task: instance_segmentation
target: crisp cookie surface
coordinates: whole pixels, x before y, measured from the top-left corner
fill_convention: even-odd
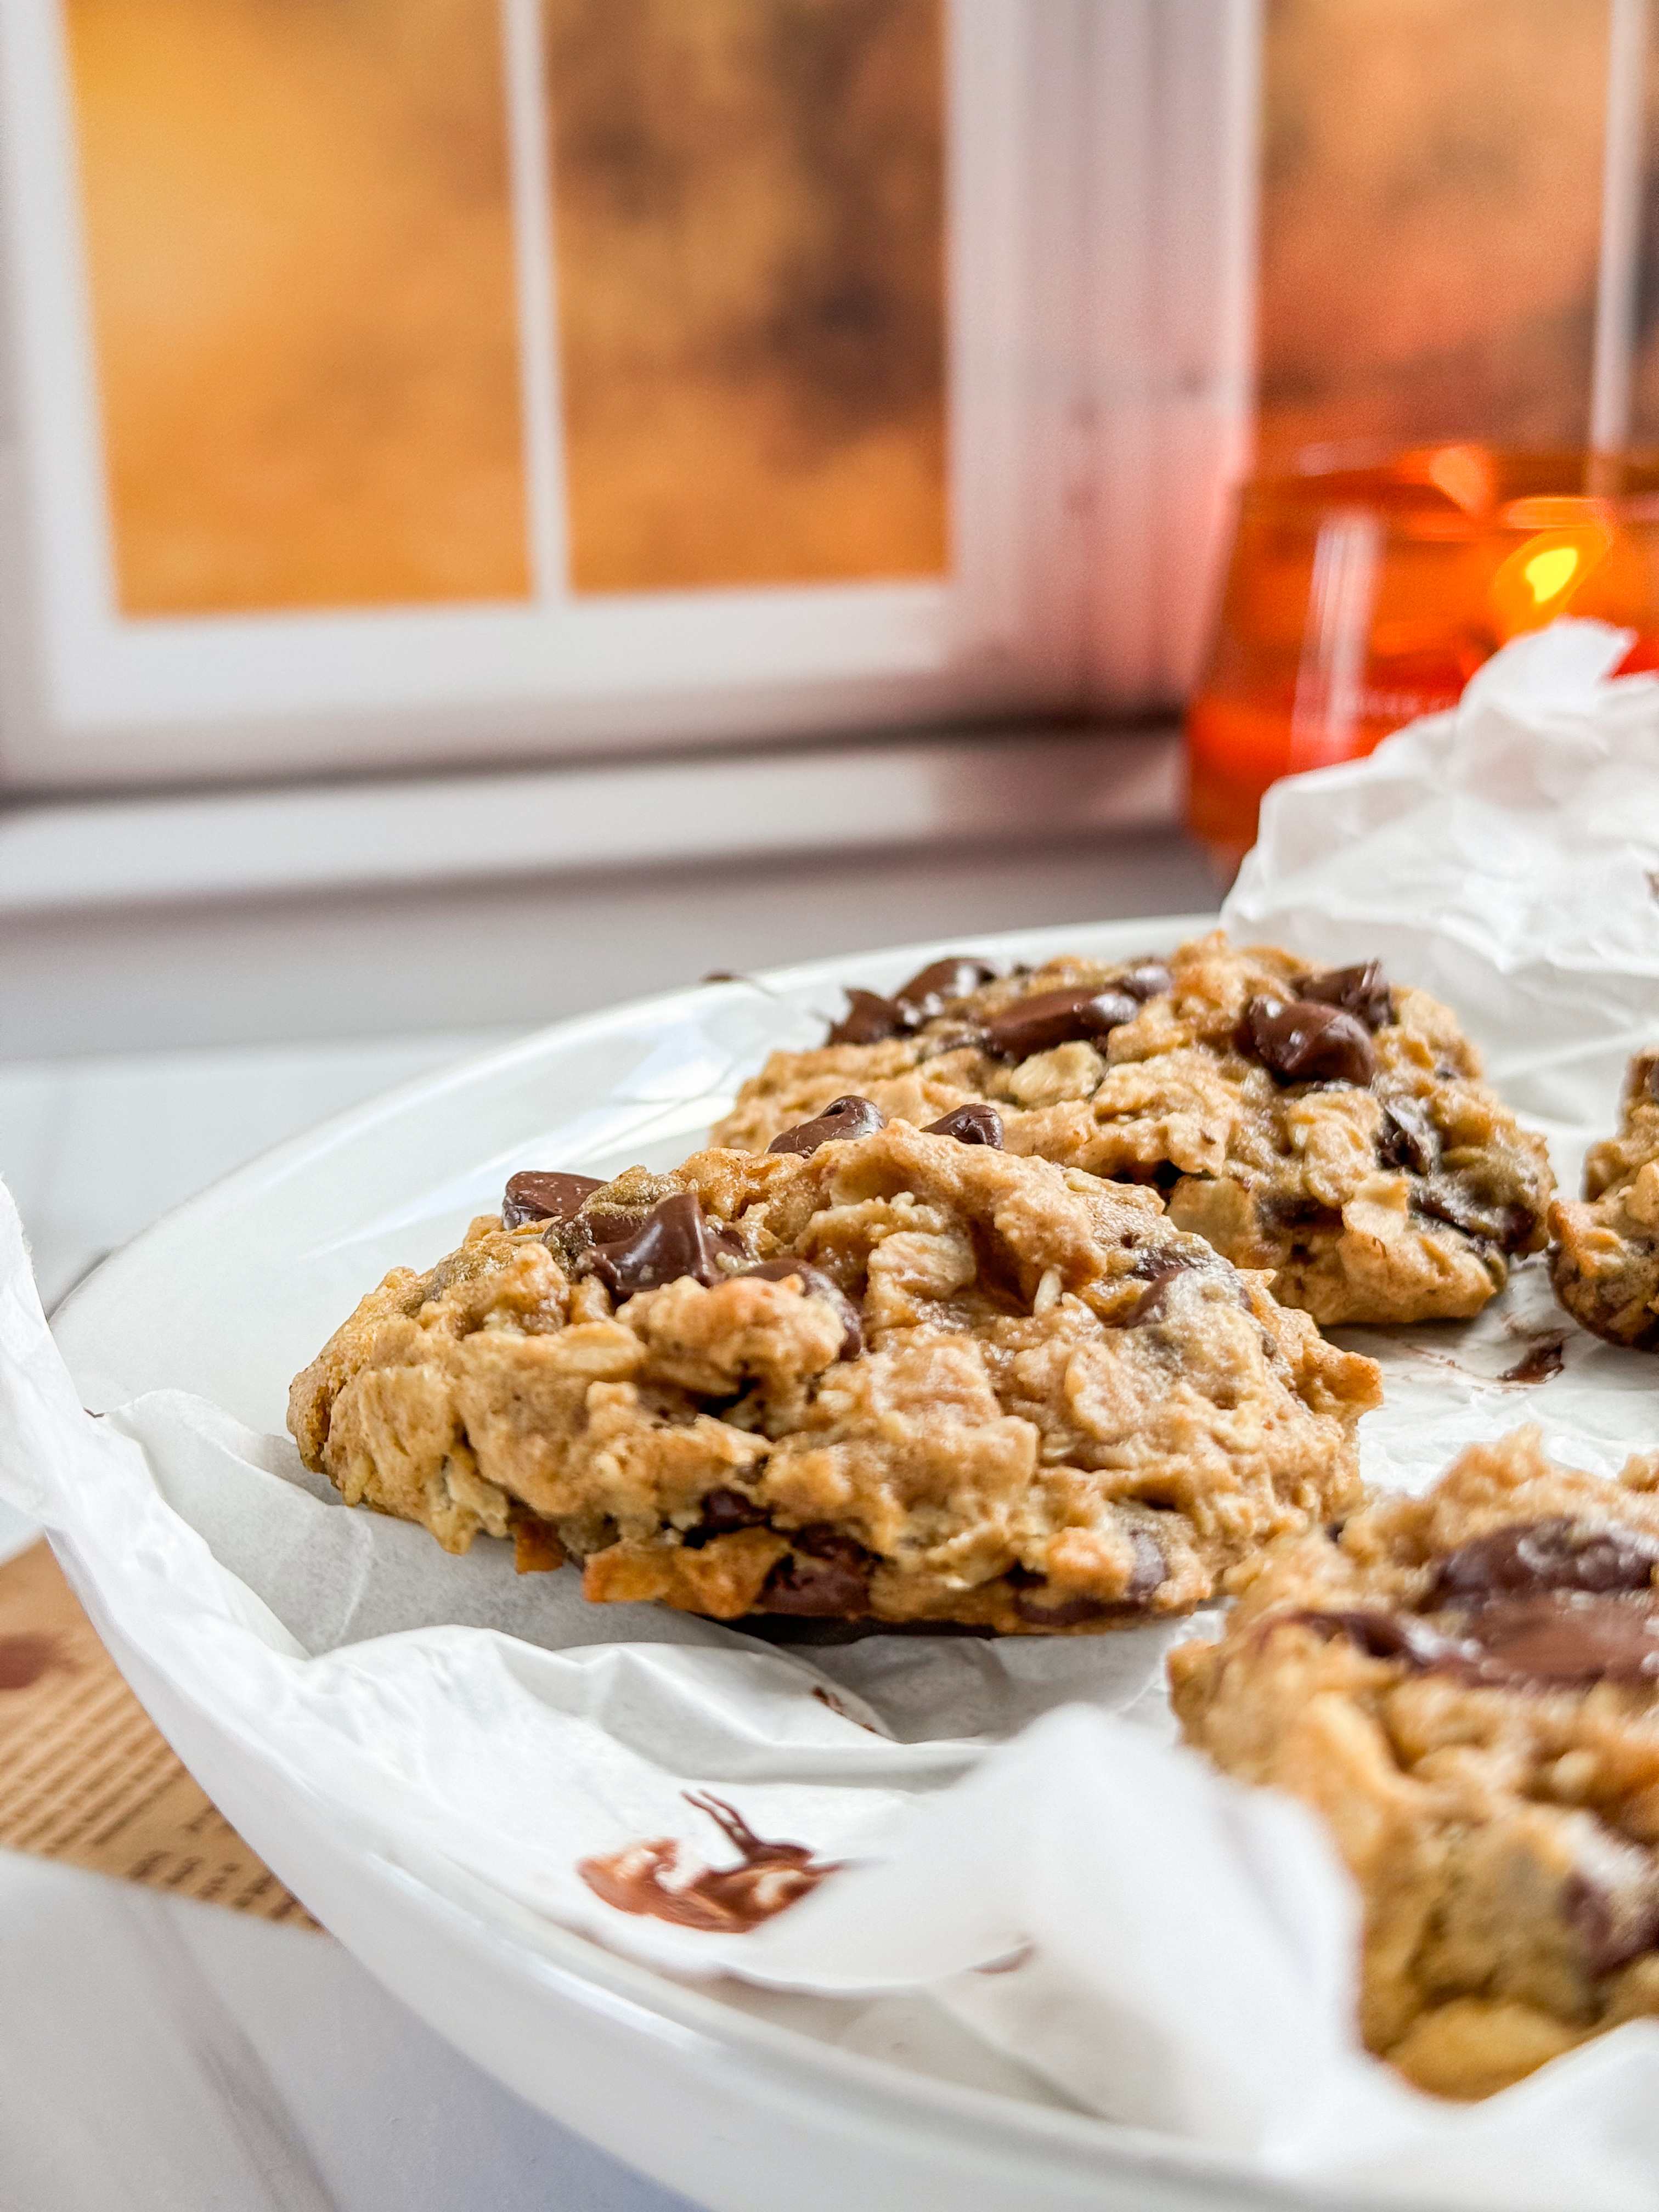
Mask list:
[[[1552,1181],[1543,1139],[1523,1129],[1480,1078],[1478,1060],[1450,1012],[1422,992],[1396,985],[1374,1010],[1368,1079],[1284,1080],[1240,1041],[1252,1002],[1293,1000],[1310,981],[1305,961],[1274,948],[1234,949],[1218,932],[1157,963],[1109,964],[1069,957],[928,1004],[929,1018],[903,1033],[773,1055],[713,1133],[720,1144],[757,1150],[842,1092],[860,1091],[895,1118],[924,1127],[966,1101],[991,1100],[1003,1116],[1008,1149],[1110,1178],[1153,1183],[1167,1193],[1170,1216],[1240,1267],[1271,1271],[1275,1297],[1328,1324],[1471,1317],[1505,1284],[1510,1255],[1542,1248]],[[1135,999],[1109,1029],[1027,1052],[988,1049],[986,1030],[1018,1002],[1065,991],[1109,993],[1135,975]]]
[[[1659,1350],[1659,1053],[1649,1052],[1632,1059],[1626,1078],[1620,1133],[1591,1147],[1585,1162],[1583,1200],[1556,1201],[1550,1212],[1552,1279],[1559,1298],[1581,1325],[1613,1343],[1645,1350]]]
[[[424,1274],[394,1270],[294,1382],[289,1423],[308,1465],[326,1472],[346,1498],[423,1522],[449,1550],[465,1551],[478,1531],[515,1537],[534,1565],[580,1557],[590,1599],[654,1601],[727,1620],[757,1613],[959,1624],[1005,1633],[1081,1633],[1190,1609],[1255,1546],[1347,1509],[1357,1493],[1355,1425],[1381,1395],[1375,1364],[1325,1344],[1312,1324],[1164,1218],[1157,1194],[898,1124],[802,1154],[705,1150],[665,1176],[635,1169],[591,1194],[569,1218],[504,1230],[495,1216],[476,1220],[463,1246]],[[643,1250],[665,1204],[702,1221],[702,1271],[614,1297],[602,1265],[630,1234]]]
[[[1187,1738],[1236,1777],[1288,1790],[1319,1811],[1358,1883],[1365,1911],[1360,2024],[1367,2044],[1425,2089],[1463,2099],[1489,2094],[1617,2022],[1659,2009],[1659,1459],[1632,1460],[1615,1480],[1553,1467],[1531,1430],[1465,1452],[1426,1497],[1380,1499],[1349,1519],[1339,1539],[1313,1534],[1277,1546],[1233,1578],[1243,1591],[1220,1643],[1182,1644],[1169,1660],[1174,1701]]]

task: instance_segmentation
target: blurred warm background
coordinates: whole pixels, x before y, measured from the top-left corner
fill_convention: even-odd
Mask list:
[[[1572,446],[1586,439],[1601,209],[1603,120],[1607,93],[1608,8],[1581,0],[1269,0],[1266,15],[1260,300],[1259,450],[1267,465],[1311,443],[1358,438],[1401,444],[1468,436],[1498,443]],[[1659,434],[1659,296],[1650,272],[1639,304],[1640,345],[1632,434],[1638,442]],[[1659,71],[1647,65],[1647,199],[1659,201]]]
[[[85,206],[123,607],[132,614],[525,597],[532,588],[506,68],[496,0],[68,0]],[[583,592],[939,573],[948,568],[942,7],[931,0],[540,0],[570,581]],[[1584,0],[1272,0],[1266,6],[1260,313],[1260,452],[1271,461],[1312,442],[1360,437],[1574,443],[1585,426],[1599,234],[1607,9]],[[1659,330],[1652,283],[1644,294],[1636,432],[1659,430]]]
[[[147,614],[526,597],[532,588],[506,68],[496,0],[69,0],[82,177],[123,611]],[[571,582],[584,592],[935,573],[946,566],[940,5],[929,0],[544,0],[542,21]]]

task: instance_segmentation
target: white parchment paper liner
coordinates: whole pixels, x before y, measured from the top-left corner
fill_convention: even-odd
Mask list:
[[[14,1209],[0,1205],[0,1492],[63,1537],[120,1634],[214,1719],[331,1808],[337,1833],[363,1851],[451,1863],[501,1893],[665,1969],[838,1995],[919,1989],[1085,2109],[1198,2140],[1310,2188],[1346,2184],[1387,2200],[1516,2208],[1650,2206],[1659,2196],[1659,2024],[1630,2024],[1475,2109],[1423,2099],[1367,2057],[1352,2039],[1354,1899],[1316,1823],[1287,1799],[1239,1789],[1174,1745],[1158,1685],[1170,1632],[1008,1644],[884,1638],[808,1657],[661,1611],[585,1607],[572,1574],[518,1579],[498,1547],[451,1561],[421,1531],[344,1510],[301,1470],[293,1449],[182,1393],[155,1393],[94,1421],[83,1413],[36,1302]],[[1477,676],[1458,710],[1402,732],[1370,759],[1279,787],[1224,916],[1237,938],[1286,943],[1322,963],[1375,957],[1455,1005],[1509,1098],[1549,1130],[1565,1182],[1590,1138],[1611,1127],[1626,1055],[1659,1034],[1659,684],[1607,678],[1626,641],[1595,624],[1565,623],[1510,647]],[[1541,1331],[1566,1329],[1536,1261],[1478,1323],[1355,1338],[1387,1363],[1389,1401],[1361,1432],[1366,1474],[1384,1484],[1425,1484],[1465,1442],[1536,1419],[1563,1458],[1602,1470],[1656,1443],[1655,1363],[1567,1331],[1563,1373],[1534,1389],[1496,1380]],[[577,1878],[576,1860],[651,1835],[713,1840],[681,1793],[699,1786],[732,1798],[755,1828],[854,1863],[790,1912],[748,1936],[712,1936],[613,1911]]]

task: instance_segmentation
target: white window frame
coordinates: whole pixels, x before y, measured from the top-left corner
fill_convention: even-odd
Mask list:
[[[534,578],[527,602],[196,617],[124,617],[118,610],[76,183],[65,39],[58,0],[0,0],[0,166],[11,412],[0,374],[0,788],[35,789],[305,775],[816,736],[830,731],[1097,705],[1143,708],[1175,695],[1190,663],[1209,579],[1220,488],[1237,468],[1248,406],[1256,0],[950,0],[946,40],[950,574],[940,580],[574,596],[567,586],[547,169],[536,0],[502,0]]]

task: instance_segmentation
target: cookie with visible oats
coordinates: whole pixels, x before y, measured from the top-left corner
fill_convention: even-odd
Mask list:
[[[857,989],[823,1048],[774,1054],[714,1133],[718,1143],[757,1150],[843,1091],[867,1095],[892,1118],[922,1125],[975,1100],[996,1106],[1010,1150],[1116,1180],[1150,1182],[1167,1195],[1170,1216],[1238,1266],[1271,1272],[1275,1297],[1328,1324],[1470,1317],[1505,1285],[1510,1257],[1540,1248],[1553,1185],[1543,1139],[1522,1129],[1480,1077],[1478,1059],[1451,1012],[1420,991],[1389,982],[1376,964],[1321,972],[1271,946],[1235,950],[1219,932],[1160,958],[1118,964],[1063,957],[1037,970],[997,977],[985,963],[957,958],[933,963],[889,999]]]
[[[289,1421],[307,1464],[328,1474],[346,1499],[423,1522],[447,1549],[464,1552],[479,1532],[515,1538],[526,1566],[580,1559],[592,1600],[651,1600],[722,1620],[949,1626],[1007,1634],[1087,1633],[1185,1611],[1212,1595],[1218,1575],[1268,1539],[1346,1510],[1356,1495],[1355,1425],[1381,1395],[1374,1363],[1324,1344],[1313,1324],[1164,1218],[1158,1197],[1003,1151],[995,1112],[976,1103],[932,1131],[888,1124],[869,1102],[850,1097],[766,1153],[705,1150],[666,1176],[635,1169],[611,1182],[515,1176],[502,1216],[476,1220],[461,1248],[424,1273],[394,1270],[294,1382]]]
[[[1320,1813],[1361,1890],[1364,1916],[1360,2024],[1367,2044],[1425,2089],[1462,2099],[1492,2093],[1620,2021],[1659,2013],[1659,1458],[1633,1460],[1611,1480],[1551,1465],[1532,1430],[1465,1452],[1426,1496],[1381,1498],[1352,1517],[1338,1536],[1312,1534],[1279,1545],[1234,1577],[1243,1591],[1219,1644],[1183,1644],[1169,1660],[1175,1705],[1188,1740],[1237,1778],[1290,1790]]]
[[[1659,1350],[1659,1051],[1636,1055],[1627,1072],[1620,1133],[1592,1147],[1586,1158],[1583,1200],[1557,1200],[1550,1211],[1552,1279],[1559,1298],[1581,1325],[1613,1343],[1647,1351]]]

